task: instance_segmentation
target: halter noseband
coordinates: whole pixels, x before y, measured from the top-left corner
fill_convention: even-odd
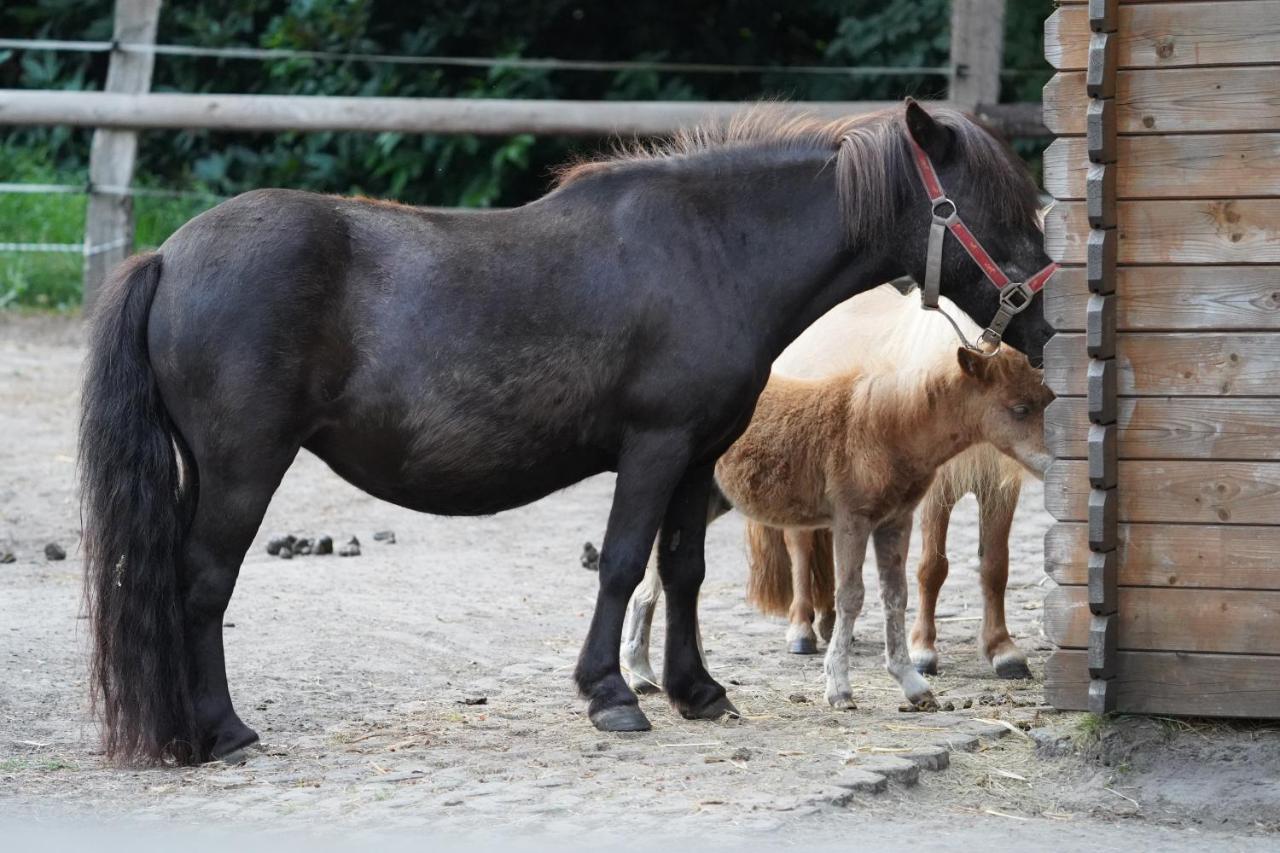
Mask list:
[[[949,320],[966,348],[984,355],[994,355],[999,349],[1004,331],[1014,316],[1024,310],[1058,268],[1058,264],[1052,262],[1022,282],[1014,282],[1004,273],[961,219],[956,203],[947,197],[934,167],[926,152],[908,132],[907,136],[918,173],[929,197],[932,216],[927,252],[925,278],[921,290],[922,306],[927,310],[936,310]],[[956,322],[939,307],[944,237],[948,229],[999,292],[999,307],[994,318],[975,343],[968,342]],[[990,352],[981,348],[979,342],[992,346]]]

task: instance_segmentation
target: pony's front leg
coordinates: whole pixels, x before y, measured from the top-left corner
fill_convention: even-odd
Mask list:
[[[833,530],[836,568],[835,577],[835,622],[824,663],[826,682],[826,698],[831,706],[839,710],[856,709],[849,683],[849,656],[856,618],[862,609],[865,591],[861,572],[871,525],[864,517],[847,513],[838,513]]]
[[[713,502],[713,467],[709,465],[689,470],[675,490],[666,513],[658,545],[658,566],[667,600],[667,613],[663,684],[672,703],[686,719],[716,719],[724,715],[739,716],[739,712],[726,697],[725,689],[710,676],[705,666],[697,614],[698,594],[705,575],[704,543],[707,523],[718,514]]]
[[[1013,642],[1006,624],[1004,604],[1009,565],[1008,542],[1021,484],[1015,481],[1012,485],[993,485],[979,489],[977,493],[980,517],[980,575],[984,604],[984,611],[980,639],[983,654],[1000,678],[1014,679],[1031,678],[1031,673],[1026,656]]]
[[[638,695],[662,690],[650,662],[650,640],[653,617],[662,589],[657,562],[656,545],[649,559],[643,581],[631,598],[624,630],[622,649],[622,665],[626,672],[626,681]]]
[[[598,729],[606,731],[648,731],[650,723],[638,706],[637,698],[621,676],[619,648],[628,601],[643,577],[647,560],[672,493],[687,464],[689,443],[683,436],[666,433],[635,436],[629,443],[629,449],[619,461],[615,492],[600,557],[599,590],[591,625],[575,670],[575,680],[582,695],[587,699],[590,719]]]
[[[914,705],[929,708],[937,705],[929,684],[916,670],[908,653],[905,625],[905,611],[907,600],[906,559],[908,550],[912,519],[909,512],[882,523],[873,533],[884,616],[886,669],[901,686],[907,699]]]

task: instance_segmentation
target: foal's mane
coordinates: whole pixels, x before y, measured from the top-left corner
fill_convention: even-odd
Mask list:
[[[610,154],[570,162],[555,172],[556,187],[564,187],[595,176],[618,172],[633,163],[659,161],[690,161],[719,154],[731,156],[745,152],[828,151],[834,168],[841,211],[851,243],[884,240],[902,199],[901,187],[919,182],[908,147],[904,108],[897,107],[844,119],[824,120],[783,104],[765,103],[753,106],[725,121],[714,121],[679,130],[662,140],[621,144]],[[980,179],[974,182],[979,203],[1003,226],[1021,226],[1036,215],[1038,195],[1030,175],[1006,144],[970,117],[953,109],[938,107],[928,110],[935,120],[954,134],[955,152]]]

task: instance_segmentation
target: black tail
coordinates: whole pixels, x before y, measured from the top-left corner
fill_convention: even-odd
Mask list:
[[[196,732],[188,682],[180,578],[181,553],[195,492],[195,470],[189,467],[184,478],[179,455],[181,443],[161,397],[149,359],[147,339],[148,318],[161,271],[161,255],[152,253],[136,255],[120,266],[102,290],[94,312],[80,423],[80,470],[87,601],[93,636],[91,675],[93,706],[102,724],[107,758],[120,763],[188,763],[195,760]]]

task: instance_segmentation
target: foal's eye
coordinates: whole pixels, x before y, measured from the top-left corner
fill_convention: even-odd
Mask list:
[[[1025,418],[1030,414],[1031,410],[1030,406],[1021,404],[1011,407],[1010,411],[1014,418],[1021,420]]]

